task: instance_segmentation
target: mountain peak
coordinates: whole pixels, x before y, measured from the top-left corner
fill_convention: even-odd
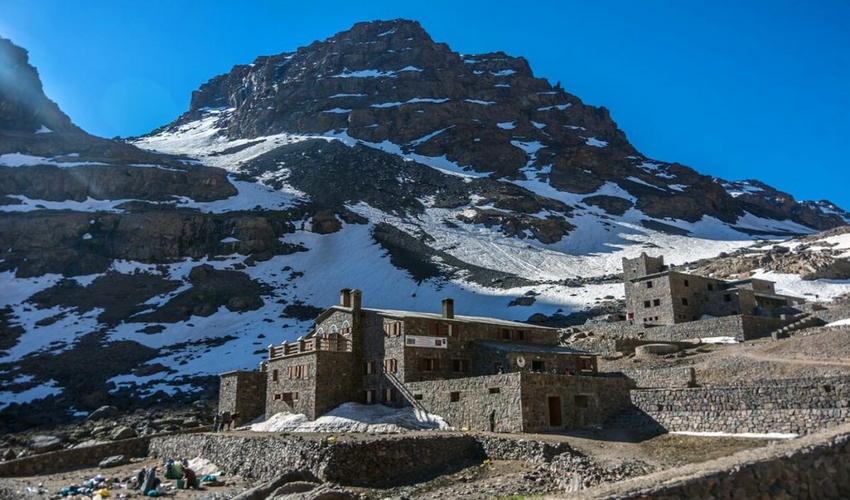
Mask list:
[[[42,83],[36,70],[29,62],[28,54],[26,50],[12,43],[11,40],[0,37],[0,130],[22,132],[81,132],[59,108],[55,102],[49,100],[43,93]]]

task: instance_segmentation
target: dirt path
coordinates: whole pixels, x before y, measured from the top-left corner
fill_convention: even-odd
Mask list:
[[[850,360],[838,359],[833,360],[815,359],[793,358],[767,355],[759,352],[747,351],[741,351],[738,356],[750,358],[760,362],[779,363],[802,365],[808,365],[835,366],[850,367]]]

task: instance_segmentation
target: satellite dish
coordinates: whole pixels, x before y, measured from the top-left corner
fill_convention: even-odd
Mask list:
[[[517,365],[521,368],[525,366],[525,360],[523,356],[518,356],[516,359],[516,361]]]

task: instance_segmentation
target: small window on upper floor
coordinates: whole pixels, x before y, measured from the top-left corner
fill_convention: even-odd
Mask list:
[[[689,287],[689,280],[687,279],[684,280],[684,285],[685,287]]]
[[[647,308],[651,307],[651,302],[649,300],[645,300],[647,301],[644,301],[644,307]]]
[[[683,298],[681,299],[682,305],[683,305],[687,306],[689,302],[688,303],[688,298]]]
[[[713,284],[709,284],[708,283],[707,288],[709,291],[713,291],[714,289],[714,288]]]
[[[646,288],[653,288],[653,282],[651,281],[647,281],[646,284]]]
[[[653,306],[660,306],[660,299],[654,299],[653,302]]]
[[[723,298],[724,302],[731,302],[731,295],[729,294],[724,294]]]

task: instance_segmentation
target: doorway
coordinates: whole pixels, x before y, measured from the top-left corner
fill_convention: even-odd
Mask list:
[[[549,414],[549,425],[553,427],[557,427],[562,426],[561,398],[556,396],[548,398]]]

